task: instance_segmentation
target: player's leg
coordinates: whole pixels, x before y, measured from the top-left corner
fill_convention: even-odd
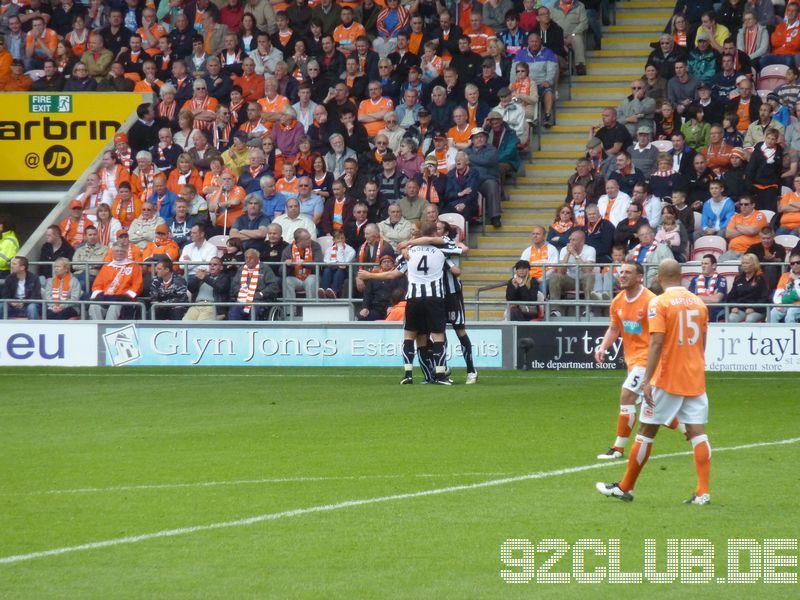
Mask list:
[[[610,460],[622,458],[636,419],[636,402],[640,393],[645,371],[644,367],[633,367],[628,374],[620,392],[620,403],[616,431],[616,439],[607,452],[600,454],[597,458],[603,460]]]
[[[435,367],[432,356],[432,349],[429,337],[427,333],[417,334],[417,353],[420,366],[424,376],[424,383],[432,383],[435,378]]]
[[[671,422],[678,415],[683,403],[683,397],[670,394],[658,388],[653,388],[653,406],[643,403],[640,416],[640,427],[630,452],[624,477],[618,484],[597,482],[596,489],[607,496],[612,496],[627,501],[632,501],[635,484],[650,455],[654,439],[661,424]]]
[[[413,383],[413,363],[416,352],[415,347],[416,332],[405,330],[404,333],[403,349],[404,365],[404,376],[400,383],[403,384],[409,384]]]
[[[705,393],[699,396],[686,398],[677,419],[685,423],[687,435],[693,447],[694,461],[697,478],[697,486],[693,495],[685,502],[693,504],[710,504],[709,482],[711,466],[711,449],[709,440],[705,431],[708,415],[708,400]]]
[[[444,299],[440,298],[430,298],[425,301],[425,314],[427,321],[427,331],[429,332],[431,343],[431,353],[435,368],[435,383],[442,385],[451,385],[446,373],[446,355],[444,346],[446,322],[446,312]]]

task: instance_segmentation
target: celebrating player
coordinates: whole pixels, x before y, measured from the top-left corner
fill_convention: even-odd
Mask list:
[[[711,448],[704,428],[708,415],[708,399],[706,394],[704,353],[708,324],[708,310],[702,300],[681,286],[681,270],[678,261],[668,259],[661,262],[658,268],[658,280],[665,292],[651,301],[648,312],[650,345],[642,390],[645,400],[641,410],[639,431],[630,454],[624,478],[618,483],[596,483],[596,489],[604,495],[632,502],[635,483],[649,456],[660,425],[671,422],[675,418],[686,425],[687,434],[693,446],[695,467],[698,480],[694,495],[685,502],[702,505],[710,503],[709,482]]]

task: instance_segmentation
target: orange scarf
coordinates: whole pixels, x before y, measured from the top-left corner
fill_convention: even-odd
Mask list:
[[[71,238],[72,245],[76,246],[84,241],[86,220],[81,214],[76,225],[71,218],[67,219],[65,229],[63,233],[63,237],[67,238],[74,225],[76,228],[75,234]]]
[[[71,280],[72,278],[71,273],[68,273],[62,277],[58,276],[54,276],[51,297],[52,300],[63,301],[68,299],[71,285]],[[56,310],[60,310],[61,304],[56,304],[52,305]]]
[[[251,269],[243,265],[240,281],[240,289],[237,298],[237,302],[246,303],[250,303],[254,300],[260,273],[260,262],[255,268]],[[252,306],[248,304],[243,310],[248,315]]]
[[[382,255],[383,245],[383,239],[379,239],[378,246],[374,255],[373,259],[377,266],[371,270],[376,272],[380,269],[377,265],[379,257]],[[366,263],[367,254],[369,243],[365,242],[359,250],[359,263]],[[359,270],[365,269],[364,265],[360,265]]]
[[[698,276],[696,284],[696,295],[701,296],[709,296],[716,293],[718,274],[714,273],[709,278],[708,286],[706,283],[706,276],[702,274]]]
[[[296,242],[293,242],[291,248],[293,262],[303,261],[304,262],[313,262],[313,253],[310,246],[304,250],[302,257]],[[308,278],[311,273],[311,269],[306,268],[301,265],[294,266],[294,276],[302,281]]]

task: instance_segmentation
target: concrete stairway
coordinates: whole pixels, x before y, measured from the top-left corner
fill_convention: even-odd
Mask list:
[[[617,106],[629,92],[630,80],[642,75],[646,58],[651,50],[649,44],[654,41],[671,15],[674,0],[618,1],[616,24],[605,28],[602,50],[589,51],[587,57],[587,76],[573,78],[571,99],[567,99],[568,93],[566,84],[560,85],[557,109],[557,125],[543,132],[541,150],[533,152],[530,160],[524,167],[524,174],[517,179],[517,186],[509,189],[510,200],[503,204],[502,229],[496,230],[487,225],[485,232],[471,234],[469,242],[472,249],[468,258],[462,261],[464,292],[466,302],[475,300],[477,290],[484,286],[505,282],[510,276],[511,267],[530,242],[530,230],[533,225],[550,226],[557,208],[566,198],[566,181],[574,171],[575,160],[583,154],[590,127],[600,123],[600,112],[604,106]],[[502,306],[481,307],[480,320],[498,320],[502,318]],[[480,293],[480,300],[504,301],[505,287]],[[476,318],[474,306],[467,305],[468,318]]]

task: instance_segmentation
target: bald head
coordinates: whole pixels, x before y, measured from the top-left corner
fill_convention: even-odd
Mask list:
[[[681,283],[681,266],[675,259],[665,259],[659,264],[658,271],[658,278],[659,282],[664,289],[675,286],[679,286]]]

